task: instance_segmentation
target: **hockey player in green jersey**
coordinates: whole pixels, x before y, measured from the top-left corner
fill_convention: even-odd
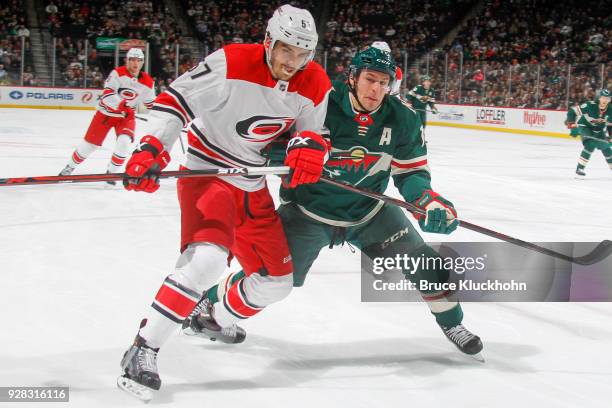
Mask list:
[[[575,104],[569,108],[567,114],[566,119],[564,123],[570,131],[570,136],[575,137],[580,136],[577,120],[580,119],[580,115],[578,113],[580,110],[580,104]]]
[[[431,78],[427,75],[423,75],[421,78],[421,84],[416,86],[408,92],[408,96],[407,99],[419,115],[423,124],[423,127],[426,127],[427,107],[429,107],[432,112],[437,115],[438,111],[435,105],[435,93],[431,86]]]
[[[418,222],[421,229],[426,232],[449,234],[457,228],[456,212],[453,204],[432,190],[430,173],[427,160],[427,149],[422,137],[422,127],[419,115],[398,98],[390,97],[388,93],[395,78],[395,63],[389,54],[371,47],[353,56],[347,83],[334,80],[325,122],[329,134],[332,155],[325,165],[324,174],[336,180],[383,194],[391,178],[406,201],[411,202],[426,211],[426,216],[419,217]],[[294,268],[294,287],[302,286],[309,270],[322,248],[347,242],[358,248],[369,258],[392,257],[399,253],[414,257],[438,258],[438,254],[426,244],[399,207],[382,203],[328,184],[318,183],[306,187],[288,188],[282,185],[280,195],[282,203],[278,210],[291,251]],[[214,321],[214,303],[224,301],[233,294],[224,290],[244,277],[244,272],[228,276],[223,282],[207,291],[203,301],[183,326],[184,332],[230,343],[242,342],[247,334],[238,326],[222,328]],[[463,311],[453,293],[429,291],[421,294],[447,338],[463,352],[478,357],[482,347],[482,341],[462,325]],[[413,274],[403,271],[412,282],[424,280],[433,283],[448,282],[450,271],[438,266],[420,268]],[[272,159],[277,152],[271,151]]]
[[[585,176],[585,168],[589,161],[592,153],[597,149],[601,150],[611,170],[612,168],[612,145],[610,131],[610,127],[612,127],[612,114],[611,95],[610,91],[606,89],[602,89],[596,99],[571,108],[568,112],[566,121],[566,125],[571,129],[570,134],[575,137],[579,134],[582,140],[583,149],[578,160],[576,171],[577,176]]]

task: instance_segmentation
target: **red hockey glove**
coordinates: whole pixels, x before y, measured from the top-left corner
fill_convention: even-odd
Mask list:
[[[127,120],[133,120],[135,116],[135,109],[127,104],[127,100],[123,99],[118,106],[117,110],[120,114],[121,112]]]
[[[289,187],[294,188],[300,184],[311,183],[315,183],[320,179],[323,167],[329,156],[330,144],[320,135],[310,131],[303,131],[295,134],[289,141],[287,149],[287,154],[284,163],[292,169],[288,175],[289,181]]]
[[[148,135],[142,138],[136,150],[135,150],[127,163],[125,173],[129,176],[123,182],[125,189],[133,191],[144,191],[150,193],[155,192],[159,187],[158,176],[170,161],[170,156],[168,152],[164,150],[163,144],[154,136]]]
[[[413,203],[418,207],[426,211],[426,215],[414,213],[415,218],[419,221],[419,225],[424,232],[449,234],[455,230],[460,222],[456,219],[457,213],[452,203],[433,191],[431,190],[425,190],[421,196]]]

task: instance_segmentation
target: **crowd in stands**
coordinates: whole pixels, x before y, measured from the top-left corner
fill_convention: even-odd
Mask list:
[[[52,36],[56,38],[58,63],[62,78],[66,85],[84,84],[84,62],[87,57],[87,86],[94,86],[100,82],[102,77],[113,68],[114,59],[111,51],[104,59],[96,49],[96,38],[105,37],[143,40],[149,43],[155,62],[151,64],[152,74],[159,79],[165,79],[174,75],[174,69],[169,73],[166,66],[159,63],[173,57],[165,51],[176,48],[176,44],[181,44],[183,33],[164,2],[143,1],[93,0],[84,1],[60,0],[49,0],[44,9],[48,26]],[[85,40],[89,42],[85,53]]]
[[[27,26],[24,3],[22,0],[3,0],[0,4],[0,85],[7,84],[17,84],[21,81],[19,76],[22,62],[22,39],[25,40],[25,51],[29,54],[30,46],[30,32]]]
[[[612,74],[608,68],[601,72],[602,64],[608,63],[612,57],[612,3],[598,0],[587,3],[574,0],[569,0],[560,7],[558,2],[551,0],[530,1],[526,0],[517,0],[510,2],[496,0],[488,3],[482,13],[467,21],[454,40],[452,45],[443,49],[443,53],[448,53],[449,71],[446,75],[447,99],[450,103],[485,104],[494,106],[537,107],[555,109],[564,109],[568,102],[577,103],[594,96],[597,89],[611,86]],[[434,65],[430,72],[438,87],[444,83],[444,65]]]
[[[267,21],[277,7],[288,2],[284,1],[256,0],[252,1],[242,0],[232,0],[220,2],[203,2],[195,0],[183,0],[182,3],[191,25],[195,30],[197,36],[207,47],[211,52],[229,43],[244,43],[263,42]],[[290,1],[294,6],[309,9],[317,19],[315,2],[310,0]]]
[[[443,38],[446,33],[472,8],[474,1],[470,0],[449,1],[445,0],[408,1],[398,2],[390,0],[375,2],[360,0],[340,0],[332,3],[332,10],[325,31],[323,42],[327,54],[328,72],[333,78],[345,71],[353,54],[362,46],[378,40],[387,41],[397,62],[403,63],[405,54],[407,60],[414,61]]]
[[[612,69],[606,65],[612,57],[612,3],[602,0],[586,3],[570,0],[561,7],[553,0],[491,0],[460,27],[452,43],[434,50],[447,33],[459,23],[477,2],[473,0],[380,1],[342,0],[331,2],[304,0],[290,3],[311,10],[317,22],[324,14],[327,19],[321,35],[317,61],[325,65],[332,79],[344,74],[354,53],[359,47],[380,40],[388,42],[399,65],[406,69],[403,92],[417,84],[424,73],[430,74],[440,102],[565,109],[568,101],[577,102],[593,97],[600,86],[612,87]],[[262,42],[265,32],[266,22],[276,7],[286,2],[277,0],[178,1],[188,25],[188,32],[183,32],[165,2],[103,0],[37,0],[44,3],[44,15],[57,46],[57,61],[64,84],[68,86],[101,86],[114,62],[112,56],[101,57],[95,46],[97,37],[139,38],[151,44],[151,68],[159,91],[165,89],[176,76],[180,75],[196,63],[200,57],[181,51],[177,62],[177,43],[184,50],[183,35],[195,35],[209,53],[229,43]],[[19,35],[28,36],[22,0],[10,0],[0,7],[0,82],[20,65]],[[27,83],[36,83],[30,64],[26,64]],[[329,13],[323,13],[323,4],[329,4]]]

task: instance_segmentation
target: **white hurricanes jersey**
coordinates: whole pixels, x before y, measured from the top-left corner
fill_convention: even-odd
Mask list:
[[[403,73],[400,67],[396,67],[396,79],[390,91],[390,95],[395,96],[400,96],[400,91],[401,83],[403,79]]]
[[[142,102],[147,109],[151,109],[155,98],[154,82],[150,75],[142,70],[137,78],[131,75],[124,65],[113,70],[106,79],[103,93],[98,103],[97,110],[108,116],[112,116],[123,117],[123,113],[119,112],[117,109],[122,100],[127,100],[127,104],[135,109]]]
[[[188,127],[188,148],[184,165],[188,168],[196,170],[200,169],[263,166],[267,160],[261,155],[262,148],[293,126],[296,131],[310,130],[319,133],[324,133],[324,123],[331,84],[321,66],[311,61],[304,69],[297,72],[288,82],[274,80],[265,59],[264,47],[260,44],[234,44],[214,52],[198,65],[178,78],[156,99],[147,125],[149,132],[160,140],[169,151],[183,127]],[[265,176],[239,176],[224,180],[246,191],[255,191],[265,187]]]

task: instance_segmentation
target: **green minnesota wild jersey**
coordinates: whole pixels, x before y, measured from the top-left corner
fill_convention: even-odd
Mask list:
[[[578,104],[574,106],[572,106],[569,108],[567,113],[565,122],[564,122],[566,126],[570,124],[571,123],[575,123],[580,119],[580,115],[578,113],[579,109],[580,109]],[[579,129],[580,128],[576,127],[570,129],[570,135],[574,137],[579,136]]]
[[[421,85],[418,85],[408,92],[408,100],[417,111],[425,111],[428,104],[432,110],[434,108],[435,98],[435,91],[431,88],[427,90]]]
[[[393,177],[395,185],[407,201],[413,201],[419,197],[424,190],[431,188],[426,146],[422,137],[422,125],[419,115],[397,98],[387,96],[381,106],[375,111],[369,114],[357,113],[351,106],[348,87],[344,82],[334,81],[329,100],[325,122],[332,145],[330,158],[325,165],[323,175],[362,188],[381,193],[385,192],[390,178]],[[294,202],[301,211],[312,218],[330,225],[343,226],[357,225],[371,219],[382,207],[382,202],[320,182],[316,184],[301,185],[294,189],[281,187],[280,197],[283,203]]]
[[[606,138],[608,135],[607,127],[612,126],[612,104],[608,104],[605,110],[601,111],[597,101],[589,101],[575,108],[575,116],[578,117],[577,123],[580,130],[580,135],[584,138],[589,138],[601,140]]]

